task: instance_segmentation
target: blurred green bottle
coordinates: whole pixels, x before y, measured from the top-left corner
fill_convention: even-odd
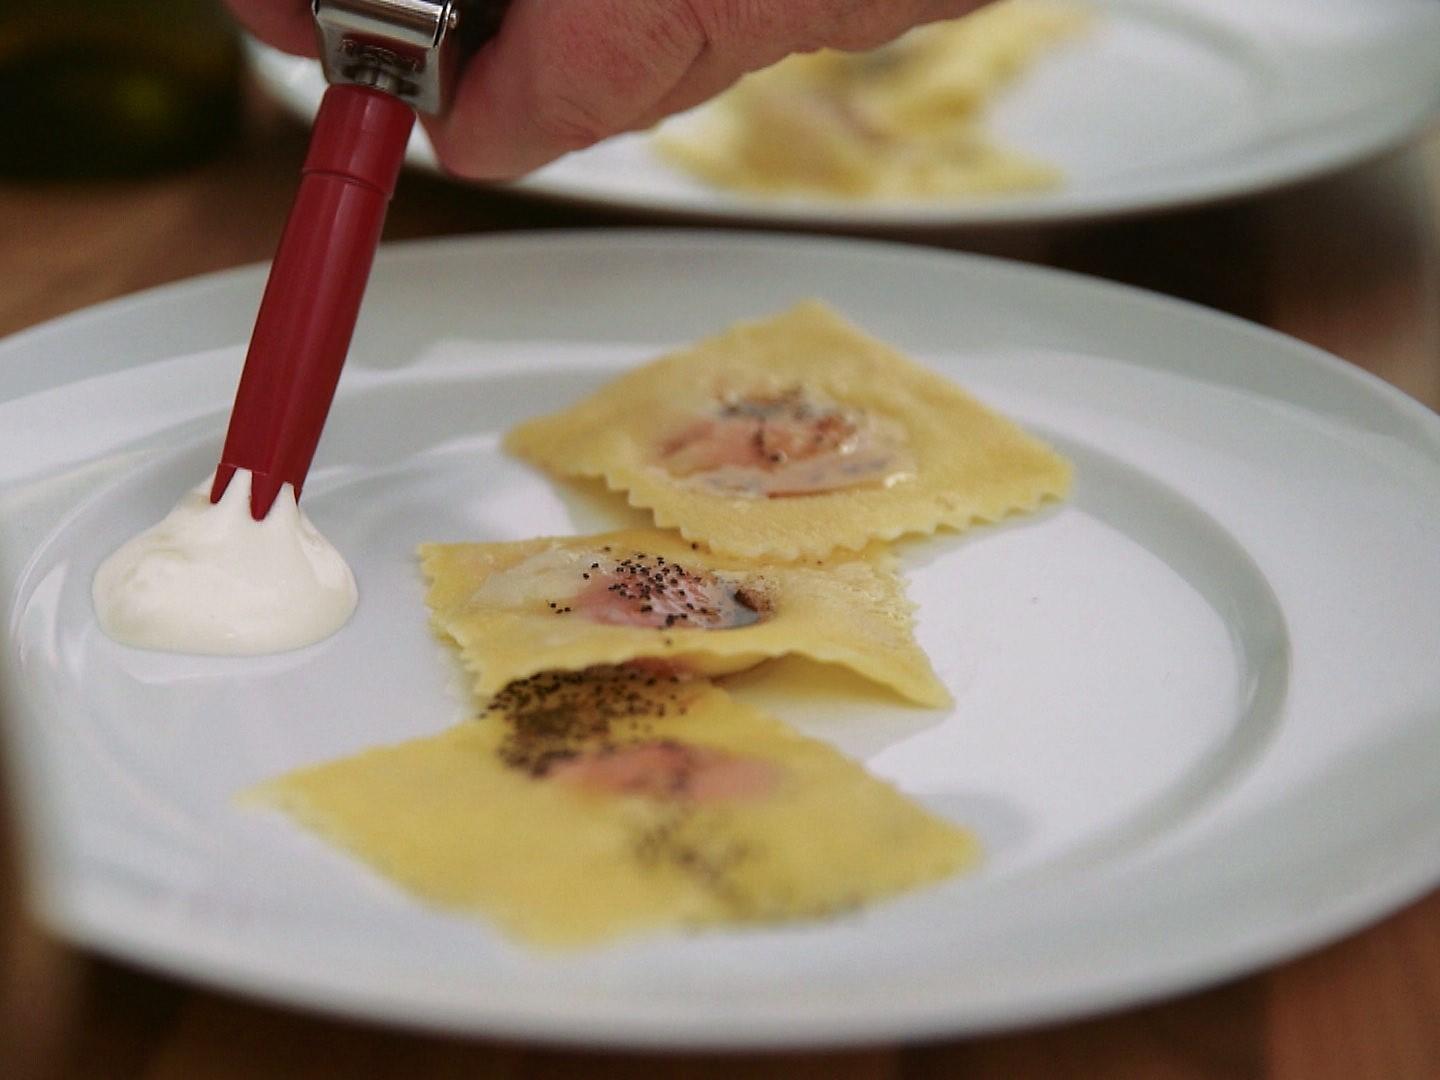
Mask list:
[[[30,180],[96,178],[146,175],[186,166],[209,157],[234,136],[239,126],[241,62],[236,29],[219,0],[0,0],[0,178]]]

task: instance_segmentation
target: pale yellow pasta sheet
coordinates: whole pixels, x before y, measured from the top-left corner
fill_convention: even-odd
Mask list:
[[[657,660],[695,674],[717,675],[741,670],[771,658],[794,654],[849,668],[926,707],[949,704],[950,697],[912,636],[912,611],[890,553],[879,546],[862,553],[779,566],[713,552],[666,529],[638,529],[588,536],[544,538],[519,542],[430,544],[421,547],[422,567],[430,583],[427,598],[435,628],[457,643],[482,703],[512,681],[546,670],[568,671],[641,659]],[[608,596],[601,582],[636,583],[688,581],[697,606],[696,575],[727,593],[745,596],[755,608],[747,625],[707,629],[704,619],[688,617],[683,603],[656,626],[615,625],[595,620],[578,597]],[[613,569],[619,564],[633,569],[618,578]]]
[[[785,561],[825,556],[837,549],[860,551],[875,541],[996,521],[1067,493],[1071,466],[1050,448],[946,379],[860,331],[822,304],[810,301],[769,319],[739,324],[713,337],[628,372],[569,409],[522,423],[507,436],[506,447],[558,475],[599,478],[635,506],[650,510],[657,524],[726,554]],[[876,429],[875,445],[890,449],[896,467],[873,482],[780,497],[760,497],[717,490],[666,466],[666,451],[701,418],[738,407],[726,402],[781,399],[788,394],[807,394]]]
[[[446,732],[289,773],[251,792],[247,801],[280,808],[411,894],[431,904],[487,917],[507,933],[533,943],[561,948],[592,944],[640,930],[779,922],[837,914],[941,879],[975,862],[978,850],[971,834],[935,817],[821,742],[805,738],[703,681],[683,682],[603,669],[584,676],[542,676],[507,692],[503,707]],[[589,765],[623,762],[627,753],[700,763],[694,771],[671,771],[667,786],[658,787],[643,775],[615,792],[571,781]],[[702,770],[721,779],[705,788]]]

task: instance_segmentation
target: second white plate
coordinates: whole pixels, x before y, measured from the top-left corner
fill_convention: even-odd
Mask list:
[[[552,197],[642,211],[745,221],[863,227],[1011,225],[1073,220],[1160,209],[1255,192],[1339,167],[1397,143],[1424,126],[1440,106],[1440,5],[1426,0],[1101,0],[1095,31],[1044,59],[997,104],[992,125],[1004,141],[1061,167],[1069,179],[1059,191],[1000,198],[866,202],[736,195],[704,185],[661,161],[645,135],[625,135],[556,162],[515,185],[521,190]],[[260,80],[297,113],[312,116],[325,86],[316,64],[252,44],[252,55]],[[411,160],[422,168],[437,169],[429,145],[417,131]]]

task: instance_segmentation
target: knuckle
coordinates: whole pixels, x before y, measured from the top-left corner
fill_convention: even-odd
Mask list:
[[[704,49],[710,40],[709,27],[704,16],[705,0],[674,0],[662,3],[662,15],[656,21],[652,42],[668,56],[692,59]]]
[[[743,69],[765,66],[792,52],[813,50],[824,45],[828,36],[830,20],[826,12],[835,0],[688,0],[703,29],[707,41]]]
[[[588,148],[620,129],[595,107],[586,96],[557,90],[544,98],[534,117],[534,124],[543,139],[558,149],[567,152]]]

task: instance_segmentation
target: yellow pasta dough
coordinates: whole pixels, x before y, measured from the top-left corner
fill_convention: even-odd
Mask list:
[[[663,529],[636,529],[597,535],[496,543],[427,544],[421,548],[422,567],[430,582],[427,600],[435,627],[457,643],[482,702],[511,682],[542,671],[566,671],[649,658],[693,674],[717,675],[744,669],[772,657],[795,654],[848,667],[922,705],[941,706],[951,700],[911,635],[911,610],[891,555],[879,546],[862,554],[773,567],[741,557],[718,555]]]
[[[1011,83],[1042,50],[1073,34],[1089,20],[1084,9],[1068,3],[1004,0],[963,18],[920,27],[890,45],[863,54],[829,50],[793,56],[744,80],[695,113],[659,129],[655,145],[664,158],[716,185],[754,193],[860,198],[966,196],[1048,189],[1061,183],[1059,170],[997,143],[985,130],[983,110],[998,92]]]
[[[1071,467],[1054,451],[943,378],[862,333],[819,302],[808,302],[762,322],[737,324],[726,332],[625,374],[570,409],[521,424],[507,436],[508,449],[560,475],[602,478],[612,490],[627,492],[630,504],[651,510],[657,523],[723,553],[788,560],[825,555],[838,548],[860,550],[873,541],[996,520],[1067,492]]]
[[[703,681],[683,682],[620,669],[598,669],[585,674],[544,675],[509,688],[487,716],[442,733],[291,773],[252,791],[251,799],[281,808],[415,895],[440,906],[488,916],[508,933],[538,944],[575,947],[650,928],[774,922],[836,913],[940,879],[975,860],[977,848],[971,835],[933,816],[823,744],[803,737]]]

